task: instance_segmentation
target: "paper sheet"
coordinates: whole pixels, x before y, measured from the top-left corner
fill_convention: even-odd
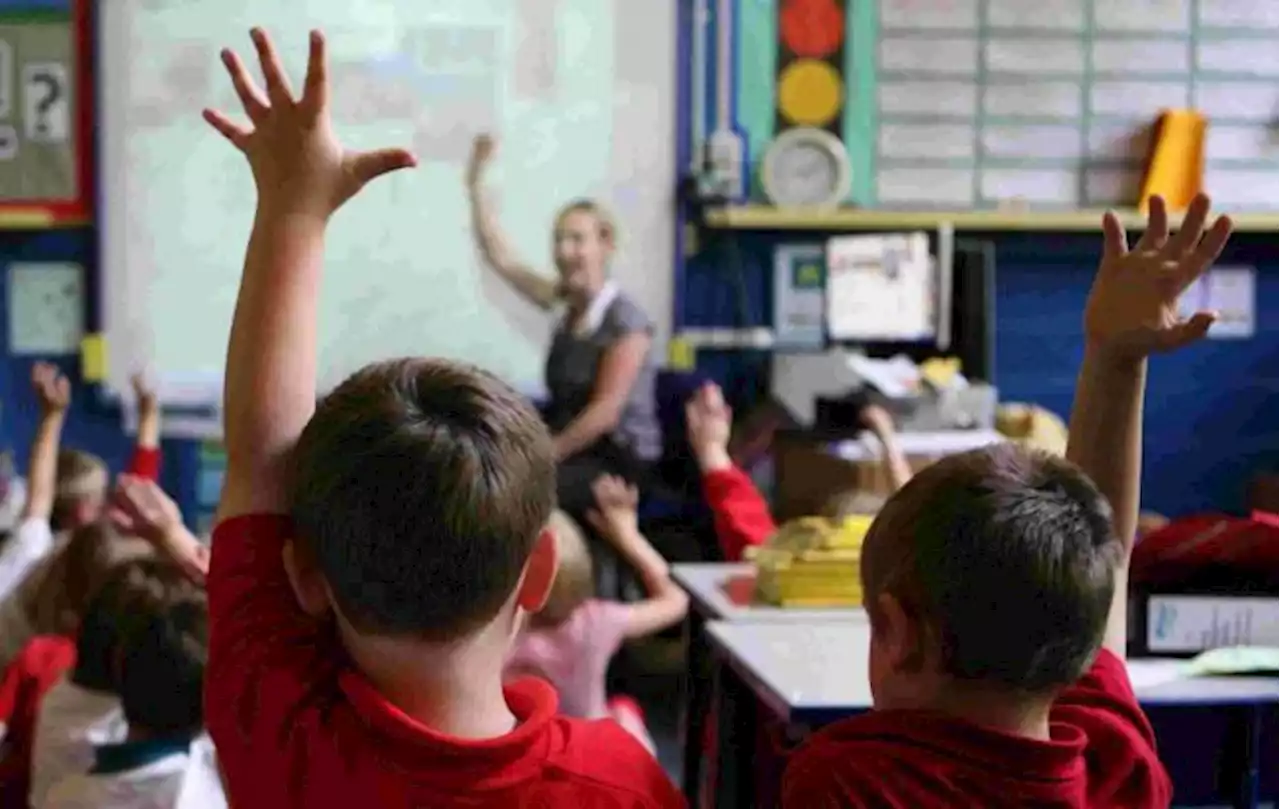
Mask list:
[[[929,253],[928,237],[923,232],[880,236],[855,236],[832,238],[827,245],[827,319],[829,335],[835,340],[923,340],[932,336],[936,328],[936,271]]]
[[[15,263],[10,266],[9,289],[9,344],[11,353],[17,355],[56,354],[75,354],[80,350],[83,333],[84,283],[83,269],[79,264],[63,263]]]

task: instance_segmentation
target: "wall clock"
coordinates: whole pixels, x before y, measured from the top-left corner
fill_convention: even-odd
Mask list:
[[[777,136],[766,150],[761,168],[761,178],[764,191],[770,202],[779,207],[829,208],[837,206],[847,198],[851,187],[852,171],[847,151],[840,139],[826,130],[806,127],[787,129]]]

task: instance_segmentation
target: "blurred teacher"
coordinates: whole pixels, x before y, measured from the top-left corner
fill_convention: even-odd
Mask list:
[[[562,309],[545,362],[545,382],[550,401],[544,415],[553,434],[558,463],[558,487],[561,507],[580,518],[592,504],[590,485],[596,477],[608,473],[636,481],[659,455],[662,445],[654,395],[655,367],[651,353],[653,325],[646,313],[608,278],[608,265],[615,246],[615,227],[604,209],[592,200],[572,201],[560,209],[551,232],[557,279],[532,269],[511,254],[482,190],[482,176],[496,149],[493,140],[484,134],[476,138],[466,176],[475,238],[485,262],[527,300],[547,311]]]

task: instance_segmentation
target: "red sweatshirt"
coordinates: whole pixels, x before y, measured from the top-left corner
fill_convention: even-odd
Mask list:
[[[736,465],[725,469],[709,472],[703,476],[704,494],[713,514],[717,538],[726,561],[740,561],[746,548],[763,544],[777,529],[768,505],[750,478]]]

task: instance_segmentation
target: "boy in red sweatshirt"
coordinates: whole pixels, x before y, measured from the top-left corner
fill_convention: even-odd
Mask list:
[[[776,532],[777,526],[766,502],[750,478],[732,460],[728,452],[732,415],[718,386],[708,382],[686,404],[687,437],[703,477],[704,495],[712,511],[716,533],[724,558],[728,561],[740,561],[746,548],[761,545]],[[897,491],[912,477],[911,469],[898,444],[891,415],[880,406],[872,404],[863,408],[859,415],[863,425],[871,432],[879,445],[881,462],[885,465],[893,490]],[[841,496],[840,501],[852,499]],[[836,511],[846,510],[837,506]]]
[[[266,85],[260,89],[233,51],[221,54],[250,123],[244,127],[211,110],[204,117],[248,159],[259,195],[230,338],[225,383],[226,475],[207,580],[211,633],[206,680],[206,724],[218,748],[230,805],[248,807],[619,807],[653,809],[682,806],[684,802],[652,756],[616,723],[560,718],[553,689],[542,680],[524,679],[504,687],[502,673],[509,646],[526,613],[540,609],[558,565],[549,520],[556,496],[552,438],[525,399],[492,376],[466,365],[412,357],[376,363],[355,373],[317,404],[317,315],[325,234],[330,216],[373,178],[415,164],[404,150],[349,152],[336,140],[329,116],[325,40],[313,31],[303,93],[294,96],[279,57],[262,30],[252,33]]]
[[[1210,202],[1202,195],[1191,205],[1178,232],[1171,236],[1163,200],[1152,199],[1147,232],[1131,251],[1117,217],[1105,216],[1103,258],[1084,311],[1085,345],[1065,460],[1003,446],[948,457],[915,476],[881,511],[863,546],[862,579],[871,625],[869,673],[875,711],[825,727],[793,756],[784,775],[783,806],[796,809],[1001,807],[1168,807],[1172,797],[1169,779],[1157,755],[1152,730],[1137,702],[1125,670],[1128,563],[1138,515],[1142,412],[1148,354],[1180,348],[1202,337],[1214,320],[1209,312],[1181,321],[1177,298],[1216,259],[1228,239],[1231,223],[1222,217],[1204,232]]]

